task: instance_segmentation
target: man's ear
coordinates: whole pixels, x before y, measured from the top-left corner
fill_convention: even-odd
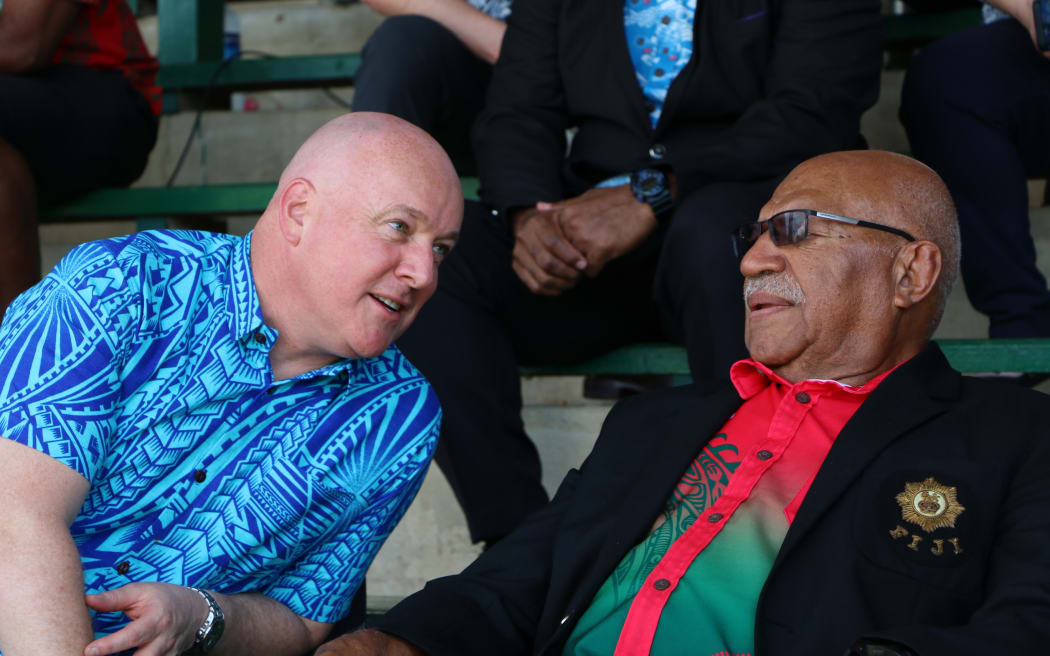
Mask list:
[[[942,265],[942,257],[939,247],[931,241],[921,240],[910,243],[899,252],[894,263],[894,279],[896,284],[894,298],[894,306],[903,309],[916,305],[929,295],[935,286],[940,274]]]
[[[279,200],[279,222],[282,234],[293,247],[299,244],[308,215],[314,209],[315,189],[309,181],[302,178],[296,178],[287,185],[281,193]]]

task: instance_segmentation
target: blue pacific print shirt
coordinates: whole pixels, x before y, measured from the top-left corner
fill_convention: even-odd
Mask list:
[[[250,269],[250,235],[244,238],[188,231],[160,231],[89,243],[75,248],[44,280],[13,302],[0,329],[0,435],[46,453],[90,480],[90,493],[70,529],[82,559],[86,592],[94,593],[138,581],[159,581],[215,589],[225,593],[259,591],[309,619],[329,623],[344,616],[370,562],[418,490],[435,445],[440,419],[439,404],[428,383],[394,346],[376,358],[343,361],[275,384],[267,355],[277,336],[263,321]],[[93,615],[96,636],[110,634],[128,622],[120,612]]]

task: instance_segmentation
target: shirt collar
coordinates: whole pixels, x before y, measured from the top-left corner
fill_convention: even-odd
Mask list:
[[[230,323],[231,334],[239,341],[252,336],[265,327],[258,296],[251,269],[250,258],[251,239],[253,232],[249,232],[233,249],[228,270],[228,282],[227,311]]]
[[[251,238],[254,231],[250,231],[233,249],[228,271],[229,279],[229,293],[227,297],[227,305],[231,334],[239,341],[244,342],[261,333],[266,339],[266,351],[277,338],[278,334],[276,330],[265,324],[251,268]],[[295,377],[296,380],[343,374],[345,378],[353,378],[355,373],[361,373],[360,359],[347,358]]]
[[[790,389],[797,385],[803,385],[825,387],[850,394],[867,396],[893,371],[897,368],[900,364],[880,374],[861,386],[849,386],[834,380],[809,379],[793,384],[777,374],[767,366],[752,359],[748,358],[735,362],[730,369],[730,379],[742,399],[748,399],[754,396],[771,383],[775,383]]]

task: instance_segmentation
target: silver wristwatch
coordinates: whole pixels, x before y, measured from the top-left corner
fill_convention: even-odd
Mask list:
[[[209,611],[202,626],[197,630],[195,642],[189,649],[183,652],[184,655],[204,654],[211,651],[221,638],[225,625],[225,621],[223,612],[215,600],[206,590],[190,587],[194,591],[201,595],[209,605]]]

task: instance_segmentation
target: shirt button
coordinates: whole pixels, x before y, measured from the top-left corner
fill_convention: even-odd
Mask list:
[[[195,472],[194,476],[194,480],[199,483],[203,483],[206,479],[207,473],[205,469],[200,469]]]
[[[720,513],[713,513],[708,517],[708,521],[712,523],[716,523],[722,519],[723,515]]]
[[[559,624],[564,624],[569,620],[571,616],[570,615],[566,615],[560,620]]]
[[[123,561],[117,565],[116,570],[121,576],[127,574],[130,569],[130,563],[127,561]]]
[[[804,404],[809,403],[811,399],[809,394],[805,392],[799,392],[795,397],[798,402]]]
[[[667,25],[671,22],[671,18],[668,16],[663,16],[661,19],[661,23],[665,25]]]
[[[666,154],[666,147],[662,144],[658,144],[651,146],[649,150],[649,154],[652,159],[659,159],[663,158]]]
[[[654,70],[654,75],[657,77],[661,77],[665,74],[663,70],[664,69],[658,68]]]
[[[771,451],[765,450],[761,450],[755,455],[761,460],[766,460],[770,459],[773,455]]]
[[[260,344],[264,344],[266,341],[266,337],[262,334],[257,332],[254,336],[255,341]]]
[[[670,582],[666,579],[659,579],[654,582],[653,587],[657,590],[661,590],[659,591],[665,590],[670,587]]]

